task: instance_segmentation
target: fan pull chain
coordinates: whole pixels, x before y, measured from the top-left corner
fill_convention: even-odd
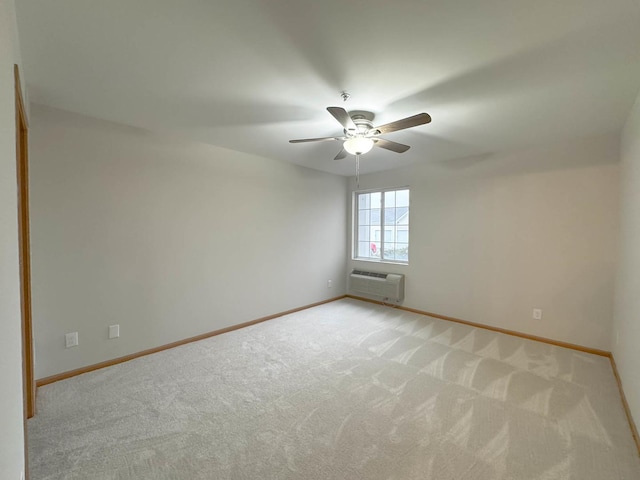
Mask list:
[[[356,154],[356,174],[357,190],[359,190],[359,165],[360,155],[358,154]]]

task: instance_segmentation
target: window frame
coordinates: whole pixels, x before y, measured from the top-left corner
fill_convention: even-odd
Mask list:
[[[382,188],[377,188],[353,191],[352,203],[353,207],[352,212],[352,260],[403,265],[409,265],[409,260],[388,259],[383,257],[384,253],[384,233],[387,227],[384,214],[385,204],[385,193],[395,191],[407,190],[409,197],[407,214],[410,214],[411,208],[411,197],[410,186],[405,186]],[[381,234],[380,246],[381,258],[358,256],[360,222],[359,217],[359,195],[373,193],[381,193],[380,216],[380,224],[379,226]],[[410,248],[409,233],[407,235],[407,251]],[[410,220],[406,225],[408,233],[410,230]],[[394,236],[394,240],[397,240],[397,230]],[[370,229],[373,226],[368,225]],[[409,256],[409,252],[407,252],[407,257]]]

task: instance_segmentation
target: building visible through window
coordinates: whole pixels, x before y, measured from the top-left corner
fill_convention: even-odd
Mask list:
[[[356,216],[354,214],[354,258],[395,262],[408,263],[409,255],[409,188],[385,190],[366,192],[356,192],[355,199]]]

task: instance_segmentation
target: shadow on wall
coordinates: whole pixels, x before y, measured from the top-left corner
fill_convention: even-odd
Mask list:
[[[617,164],[619,160],[618,149],[619,136],[616,132],[585,137],[541,147],[493,153],[488,153],[426,164],[426,168],[433,170],[435,174],[447,175],[454,174],[458,178],[462,175],[484,177],[530,174],[578,168],[585,168],[598,165]]]

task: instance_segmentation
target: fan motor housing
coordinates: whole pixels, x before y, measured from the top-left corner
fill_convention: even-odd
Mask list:
[[[357,133],[361,134],[365,134],[369,132],[373,127],[373,119],[375,118],[375,114],[371,112],[365,111],[356,110],[354,111],[350,111],[349,115],[358,129]],[[346,130],[343,131],[347,134],[353,133]]]

